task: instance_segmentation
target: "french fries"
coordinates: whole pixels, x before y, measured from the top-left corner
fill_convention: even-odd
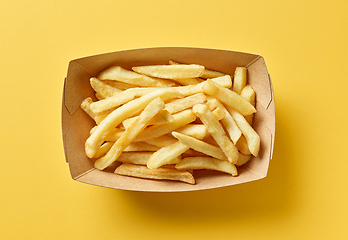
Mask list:
[[[261,142],[260,138],[252,126],[253,117],[256,111],[256,96],[254,90],[247,83],[247,69],[243,67],[236,68],[233,80],[230,75],[209,69],[200,64],[180,64],[170,60],[168,65],[134,66],[131,71],[118,66],[111,66],[90,79],[91,86],[94,90],[98,100],[94,101],[89,97],[81,102],[81,107],[96,123],[85,143],[85,151],[87,156],[95,160],[94,167],[100,171],[110,166],[116,161],[120,163],[113,173],[121,175],[149,179],[181,181],[185,183],[196,184],[193,171],[201,169],[217,171],[238,177],[238,167],[244,165],[254,156],[258,156]]]
[[[127,128],[120,138],[119,138],[108,152],[102,157],[96,160],[94,165],[96,169],[102,170],[109,166],[113,162],[118,158],[123,151],[142,130],[146,127],[148,122],[161,110],[164,109],[164,101],[160,98],[156,98],[148,104],[133,124]]]
[[[103,137],[110,131],[114,128],[118,126],[121,122],[129,117],[133,116],[141,111],[153,100],[158,97],[162,97],[162,100],[166,100],[177,97],[181,97],[181,94],[171,88],[162,88],[160,89],[133,100],[123,105],[116,109],[111,113],[98,125],[96,129],[90,137],[86,140],[85,149],[86,153],[89,158],[93,158],[103,140]]]

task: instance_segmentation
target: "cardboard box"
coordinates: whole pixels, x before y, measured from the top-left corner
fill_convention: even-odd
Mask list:
[[[231,51],[210,49],[175,47],[163,47],[159,48],[153,48],[129,50],[109,53],[72,60],[69,64],[67,75],[65,80],[62,105],[62,132],[66,161],[68,162],[72,178],[78,181],[95,185],[118,189],[141,191],[168,192],[187,191],[208,189],[239,184],[264,178],[267,174],[269,162],[272,157],[275,133],[275,109],[273,91],[271,82],[264,59],[258,55]],[[113,173],[113,169],[109,168],[105,171],[99,171],[93,167],[94,162],[85,155],[84,144],[94,123],[80,107],[81,102],[88,96],[94,99],[94,92],[89,83],[90,78],[111,65],[119,65],[127,69],[137,65],[167,64],[170,59],[178,62],[202,64],[208,68],[224,72],[233,76],[236,66],[245,66],[248,70],[248,82],[256,92],[256,106],[257,112],[254,119],[254,127],[261,139],[261,147],[259,157],[254,157],[245,165],[238,169],[239,174],[236,178],[226,174],[213,171],[200,170],[195,172],[196,185],[173,181],[165,181],[151,180],[120,176]]]

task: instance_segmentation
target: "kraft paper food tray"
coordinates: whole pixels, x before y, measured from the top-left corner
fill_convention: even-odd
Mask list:
[[[266,177],[273,151],[275,132],[275,109],[272,85],[264,60],[261,56],[252,54],[223,50],[195,48],[171,47],[161,47],[120,51],[92,56],[73,60],[69,64],[64,86],[62,106],[62,131],[65,156],[73,179],[82,182],[100,186],[118,189],[141,191],[170,192],[200,190],[234,185],[256,180]],[[196,180],[196,185],[173,181],[151,180],[122,176],[112,173],[117,165],[112,165],[104,171],[96,170],[93,165],[94,161],[85,156],[84,145],[90,130],[94,126],[94,122],[80,107],[81,102],[88,96],[95,100],[94,92],[90,85],[89,79],[111,65],[119,65],[127,69],[137,65],[168,64],[169,59],[182,63],[193,63],[203,65],[207,68],[233,75],[237,66],[245,66],[248,70],[248,82],[256,92],[256,112],[253,126],[261,139],[261,149],[258,157],[254,157],[246,164],[238,169],[239,174],[236,178],[228,174],[204,170],[195,171],[194,175]]]

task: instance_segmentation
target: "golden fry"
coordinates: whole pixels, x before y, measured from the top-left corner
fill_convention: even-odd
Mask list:
[[[90,79],[90,84],[94,91],[104,98],[110,97],[117,93],[119,93],[123,91],[119,89],[111,86],[105,83],[94,77],[93,77],[91,78]]]
[[[117,107],[130,101],[134,99],[136,97],[133,95],[129,94],[125,91],[118,93],[116,93],[110,97],[97,101],[90,104],[90,107],[93,113],[97,114],[113,108]]]
[[[239,158],[236,164],[234,165],[239,166],[241,166],[245,164],[250,160],[252,156],[250,155],[245,155],[241,153],[239,154]]]
[[[233,91],[240,95],[245,86],[246,86],[247,82],[247,68],[243,67],[237,67],[235,71],[233,85]]]
[[[255,107],[256,101],[256,95],[254,91],[250,85],[248,85],[242,90],[241,95],[244,99],[245,99],[252,105]],[[254,114],[250,114],[250,115],[245,116],[246,119],[249,124],[252,125],[254,116]]]
[[[186,145],[178,141],[176,141],[176,142],[166,147],[164,147],[153,153],[149,159],[147,163],[147,167],[151,169],[156,169],[164,165],[169,164],[176,164],[178,161],[178,157],[190,148]]]
[[[115,173],[120,175],[136,177],[149,179],[168,180],[180,181],[191,184],[195,184],[195,180],[192,174],[188,171],[183,170],[179,170],[172,168],[168,168],[150,169],[145,166],[140,165],[136,165],[125,163],[120,165],[120,166],[116,168]]]
[[[221,160],[210,157],[189,157],[182,159],[180,162],[175,165],[175,168],[179,170],[186,170],[190,169],[197,170],[203,169],[210,170],[214,170],[227,173],[232,175],[233,176],[237,176],[238,174],[237,169],[235,165],[227,161],[221,161]]]
[[[191,65],[163,65],[143,66],[133,67],[132,70],[138,73],[146,75],[152,77],[168,79],[179,79],[196,78],[201,76],[204,72],[204,66],[193,64],[189,64]]]

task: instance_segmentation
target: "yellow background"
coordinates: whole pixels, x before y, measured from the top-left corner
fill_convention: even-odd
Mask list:
[[[268,1],[233,1],[151,0],[147,1],[67,0],[2,1],[0,19],[1,128],[0,139],[1,160],[0,175],[0,225],[1,239],[227,239],[348,239],[348,204],[347,118],[348,56],[348,2],[339,0],[323,1]],[[129,192],[98,187],[73,181],[64,158],[61,133],[61,101],[64,77],[70,60],[96,54],[128,49],[158,46],[174,46],[203,47],[255,53],[264,57],[273,83],[276,103],[276,135],[274,155],[267,178],[246,184],[211,190],[186,193],[153,193]]]

